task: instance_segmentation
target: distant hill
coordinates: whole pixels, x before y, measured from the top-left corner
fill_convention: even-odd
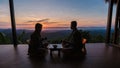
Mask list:
[[[68,37],[71,32],[71,30],[70,29],[64,30],[61,29],[57,30],[53,29],[55,30],[52,29],[50,30],[43,30],[41,34],[43,38],[44,37],[47,37],[48,40],[60,40],[65,38]],[[92,28],[79,28],[79,30],[88,31],[92,37],[95,36],[99,36],[100,35],[104,37],[105,39],[106,31],[104,28],[94,28],[90,27]],[[20,37],[20,40],[24,42],[29,39],[30,39],[30,36],[34,30],[28,30],[18,29],[17,31],[17,35],[19,39]],[[0,32],[4,33],[6,36],[12,40],[12,30],[10,29],[0,29]],[[113,28],[111,32],[112,34],[113,30]]]

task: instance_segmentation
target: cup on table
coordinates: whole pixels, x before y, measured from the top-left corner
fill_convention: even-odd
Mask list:
[[[54,48],[57,48],[57,45],[53,45]]]

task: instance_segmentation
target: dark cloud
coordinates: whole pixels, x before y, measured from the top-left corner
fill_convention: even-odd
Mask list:
[[[9,25],[8,22],[0,22],[0,26]]]
[[[47,18],[47,19],[35,20],[30,20],[25,23],[37,22],[46,22],[50,19]]]
[[[25,24],[21,23],[23,24],[16,24],[16,25],[20,26],[27,25],[25,26],[30,25],[34,25],[32,24],[27,24],[23,23]]]
[[[36,21],[38,22],[44,22],[50,20],[48,19],[43,19],[41,20]]]
[[[68,24],[58,24],[56,25],[63,26],[68,26]]]
[[[54,22],[53,20],[53,22],[48,20],[51,20],[47,18],[46,19],[38,20],[30,20],[24,23],[30,23],[28,24],[24,24],[25,25],[29,25],[31,23],[39,23],[48,24],[52,24],[57,23],[59,22]],[[22,25],[23,24],[18,24],[18,25]]]
[[[43,22],[43,24],[52,24],[57,23],[59,22]]]
[[[37,21],[28,21],[25,23],[35,22]]]
[[[11,26],[11,24],[9,24],[6,22],[0,22],[0,28],[10,28]]]

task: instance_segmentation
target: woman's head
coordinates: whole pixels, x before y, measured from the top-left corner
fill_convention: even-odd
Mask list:
[[[38,23],[36,23],[35,27],[35,31],[40,32],[41,32],[42,28],[42,24]]]

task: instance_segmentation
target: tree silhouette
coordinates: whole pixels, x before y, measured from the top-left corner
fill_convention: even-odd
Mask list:
[[[10,40],[4,33],[0,32],[0,44],[9,44],[10,42]]]
[[[18,37],[18,43],[22,44],[25,43],[26,40],[24,39],[25,37],[26,32],[23,30],[22,32]]]
[[[87,39],[87,42],[90,42],[91,38],[90,32],[88,31],[79,30],[79,31],[81,34],[83,38]]]

